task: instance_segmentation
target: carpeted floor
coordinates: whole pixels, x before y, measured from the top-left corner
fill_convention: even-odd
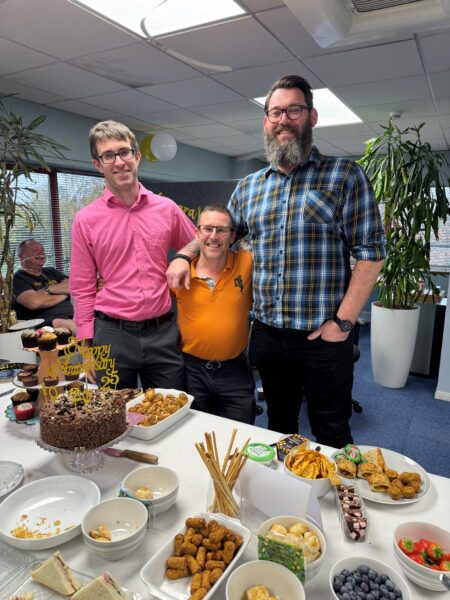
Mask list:
[[[390,389],[381,387],[373,381],[370,358],[370,325],[361,327],[359,345],[361,356],[355,367],[355,379],[353,391],[353,398],[359,401],[363,409],[362,413],[353,413],[351,424],[353,436],[356,444],[373,445],[397,451],[415,460],[431,473],[450,477],[450,402],[435,400],[434,395],[437,382],[435,378],[418,377],[410,375],[404,389]],[[299,432],[313,440],[304,402],[300,417]],[[267,428],[266,403],[257,403],[264,408],[264,414],[257,416],[256,425]]]

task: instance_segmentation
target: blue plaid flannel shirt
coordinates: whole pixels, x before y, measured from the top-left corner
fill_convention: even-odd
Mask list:
[[[249,234],[254,257],[253,279],[254,312],[256,318],[273,327],[312,331],[336,314],[348,286],[351,275],[350,259],[351,255],[357,260],[378,261],[385,257],[383,228],[378,208],[368,178],[356,163],[345,158],[323,156],[313,145],[309,160],[286,175],[271,166],[249,175],[239,182],[232,196],[228,207],[233,215],[239,235]]]

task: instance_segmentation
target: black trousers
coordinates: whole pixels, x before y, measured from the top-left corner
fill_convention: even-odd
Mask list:
[[[351,333],[345,342],[329,342],[318,338],[310,342],[306,337],[312,332],[273,328],[255,319],[253,325],[251,347],[251,363],[258,369],[263,385],[264,395],[268,405],[268,427],[273,430],[288,434],[298,432],[298,420],[303,393],[306,397],[310,425],[317,442],[331,446],[340,447],[352,442],[349,420],[352,412],[353,358],[353,337]]]
[[[179,338],[179,330],[174,320],[166,322],[158,326],[139,330],[120,327],[118,323],[103,320],[95,318],[95,332],[93,345],[111,345],[110,357],[116,359],[115,367],[119,374],[119,380],[118,389],[131,388],[136,388],[138,375],[140,378],[143,390],[153,387],[183,389],[184,371],[183,356],[178,346]],[[102,386],[101,378],[106,374],[97,372],[97,385]]]
[[[185,390],[194,397],[192,408],[212,414],[250,424],[254,423],[256,412],[256,404],[254,396],[255,385],[253,375],[246,356],[242,354],[233,360],[219,362],[203,360],[188,354],[184,354],[185,370]]]

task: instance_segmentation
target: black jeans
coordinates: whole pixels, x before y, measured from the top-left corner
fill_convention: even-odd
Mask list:
[[[258,369],[263,385],[264,395],[268,405],[268,427],[273,430],[288,434],[298,432],[298,420],[303,394],[306,394],[308,413],[312,432],[317,442],[337,447],[341,447],[353,442],[349,425],[352,409],[351,403],[353,379],[353,337],[351,333],[345,342],[329,342],[318,338],[310,342],[306,337],[312,332],[273,328],[255,319],[253,326],[251,346],[252,364]]]
[[[184,354],[185,370],[185,390],[194,397],[192,408],[223,417],[250,424],[254,423],[256,412],[256,405],[254,395],[255,382],[247,358],[244,354],[232,360],[219,362],[203,360],[188,354]]]
[[[119,374],[119,380],[118,389],[131,388],[137,388],[137,379],[139,375],[144,390],[153,387],[183,389],[184,369],[182,352],[178,349],[179,333],[178,328],[174,320],[163,323],[159,326],[140,330],[135,330],[121,327],[116,323],[95,318],[95,328],[94,345],[111,345],[110,357],[116,359],[115,367]],[[101,378],[104,373],[100,372],[97,375],[97,383],[101,387]]]

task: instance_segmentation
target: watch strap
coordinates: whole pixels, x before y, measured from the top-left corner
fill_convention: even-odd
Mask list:
[[[175,260],[176,259],[182,259],[186,260],[190,265],[192,261],[192,259],[188,255],[181,253],[177,253],[172,257],[171,261]]]

